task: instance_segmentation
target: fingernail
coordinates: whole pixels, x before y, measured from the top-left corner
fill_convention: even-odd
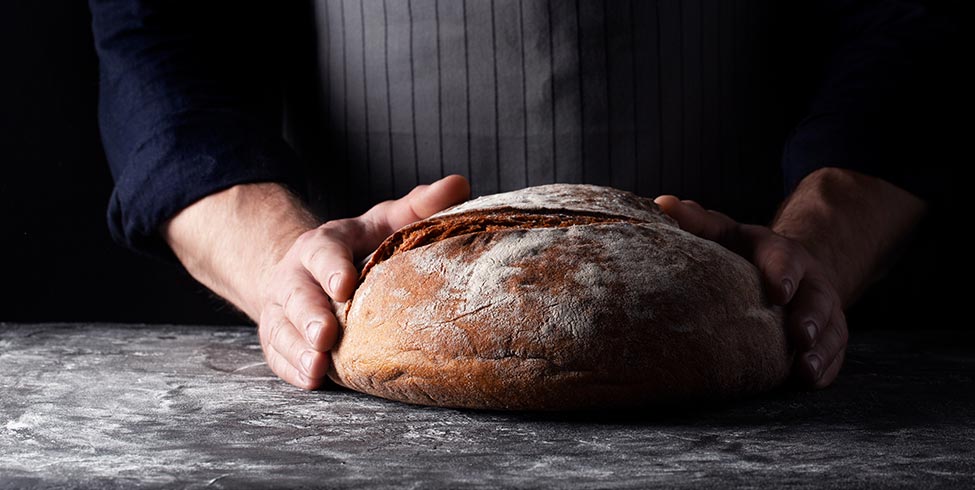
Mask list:
[[[330,294],[334,296],[340,284],[341,280],[341,272],[336,272],[331,275],[328,281],[328,285]]]
[[[305,371],[310,374],[312,369],[312,365],[314,361],[314,356],[315,354],[311,351],[307,351],[302,354],[301,358],[301,362],[304,367]]]
[[[323,322],[319,321],[310,322],[306,328],[307,337],[310,343],[315,344],[319,337],[323,326]]]
[[[810,354],[806,356],[807,362],[811,368],[816,379],[818,379],[820,375],[821,361],[818,355],[814,354]]]
[[[810,347],[815,341],[818,330],[814,321],[808,320],[803,325],[810,343]]]
[[[792,280],[788,278],[782,279],[782,286],[785,293],[785,296],[787,300],[791,298],[794,286]]]

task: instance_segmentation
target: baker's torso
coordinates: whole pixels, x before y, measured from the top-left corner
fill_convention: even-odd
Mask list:
[[[789,101],[782,100],[781,58],[776,58],[776,18],[770,1],[450,0],[320,0],[314,7],[314,84],[299,84],[288,105],[288,136],[308,164],[313,177],[312,206],[324,217],[335,218],[359,214],[378,201],[399,197],[415,186],[457,172],[470,178],[474,196],[555,182],[609,185],[647,196],[670,193],[694,199],[748,221],[766,219],[782,192],[779,162],[788,124]]]

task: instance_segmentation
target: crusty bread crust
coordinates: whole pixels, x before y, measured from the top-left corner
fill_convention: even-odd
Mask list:
[[[341,385],[378,396],[418,404],[474,408],[552,410],[635,406],[735,396],[768,390],[786,379],[791,361],[779,311],[766,302],[755,267],[717,244],[682,231],[649,200],[612,188],[558,184],[481,197],[404,228],[381,245],[369,261],[353,299],[340,309],[341,339],[332,352],[331,378]]]

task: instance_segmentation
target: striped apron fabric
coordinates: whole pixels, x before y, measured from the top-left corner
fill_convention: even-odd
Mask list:
[[[469,177],[475,196],[554,182],[604,184],[652,197],[665,192],[694,199],[743,221],[767,221],[782,193],[780,157],[789,126],[775,49],[783,49],[774,35],[777,21],[769,0],[317,0],[311,13],[314,29],[305,61],[312,68],[289,91],[285,133],[307,163],[314,182],[310,203],[321,216],[331,219],[359,214],[381,200],[399,198],[415,186],[455,172]]]

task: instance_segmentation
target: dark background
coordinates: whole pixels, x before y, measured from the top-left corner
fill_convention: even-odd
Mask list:
[[[93,44],[87,2],[77,0],[7,1],[0,8],[0,52],[3,56],[2,115],[0,119],[0,220],[0,248],[4,265],[0,299],[0,321],[96,321],[198,323],[241,323],[245,320],[175,266],[131,253],[111,241],[104,216],[113,182],[100,145],[97,121],[97,61]]]
[[[0,156],[0,258],[4,263],[0,294],[0,322],[91,321],[209,324],[243,323],[247,320],[196,283],[178,266],[139,256],[113,243],[108,234],[104,213],[113,184],[99,142],[97,122],[97,61],[92,43],[87,3],[76,0],[7,1],[0,8],[0,49],[3,72],[0,82]],[[967,289],[968,250],[957,231],[970,229],[969,206],[954,194],[924,226],[898,266],[851,313],[851,327],[963,328],[965,322],[955,321]],[[932,94],[932,103],[944,104],[943,119],[934,122],[948,129],[934,158],[951,160],[954,174],[944,176],[950,180],[960,180],[973,159],[963,151],[972,125],[965,119],[967,101],[954,100],[970,80],[946,80],[944,93]],[[961,49],[956,53],[945,53],[942,63],[971,65],[970,54]],[[953,2],[934,2],[940,9],[953,9]]]

